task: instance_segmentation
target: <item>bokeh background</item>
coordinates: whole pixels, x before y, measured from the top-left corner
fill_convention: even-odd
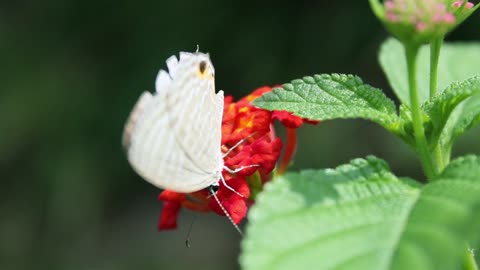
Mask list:
[[[128,165],[120,144],[123,124],[142,90],[153,90],[155,76],[166,58],[181,51],[194,51],[198,43],[202,51],[209,52],[216,69],[216,87],[239,98],[260,86],[283,83],[302,76],[320,73],[351,73],[360,75],[366,82],[383,89],[393,98],[377,62],[376,52],[386,33],[371,13],[367,1],[222,1],[69,1],[61,0],[37,1],[0,1],[0,269],[237,269],[240,238],[225,218],[211,214],[182,213],[177,231],[156,232],[156,223],[162,204],[155,199],[160,191],[140,179]],[[293,169],[331,167],[371,153],[386,159],[397,174],[422,178],[418,162],[410,149],[378,126],[359,120],[326,122],[300,129],[300,143]],[[449,40],[480,40],[480,14],[475,15],[450,36]],[[478,141],[480,129],[476,128],[463,136],[455,149],[455,154],[480,153]],[[184,243],[189,224],[196,216],[190,239],[192,247],[187,249]]]

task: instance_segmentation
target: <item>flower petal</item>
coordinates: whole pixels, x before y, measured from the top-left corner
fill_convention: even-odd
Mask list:
[[[270,173],[273,169],[280,155],[282,146],[282,142],[279,137],[272,140],[266,135],[257,139],[250,144],[243,147],[237,154],[226,160],[225,165],[228,167],[233,169],[245,166],[257,165],[259,167],[254,167],[246,168],[238,172],[237,175],[242,176],[247,176],[253,174],[257,169],[261,169],[265,173]]]
[[[303,123],[303,119],[297,116],[296,116],[289,112],[285,111],[274,111],[272,114],[272,118],[275,119],[279,120],[285,127],[292,128],[297,128],[301,127]]]
[[[159,220],[158,227],[157,225],[158,230],[162,230],[175,229],[177,226],[177,220],[181,205],[180,203],[171,201],[165,201],[160,215]]]
[[[168,190],[163,190],[158,196],[158,200],[163,201],[183,202],[186,198],[185,194],[172,191]]]
[[[243,195],[245,197],[242,197],[237,194],[233,192],[222,184],[221,184],[219,189],[216,195],[222,205],[231,217],[233,221],[237,224],[245,217],[248,209],[247,204],[247,200],[250,194],[249,188],[244,178],[232,178],[227,181],[228,185],[237,192]],[[210,198],[209,203],[209,207],[219,215],[225,215],[225,214],[214,198]]]

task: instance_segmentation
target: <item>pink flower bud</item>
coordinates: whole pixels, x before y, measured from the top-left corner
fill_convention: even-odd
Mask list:
[[[445,14],[445,15],[443,19],[444,22],[448,24],[454,24],[455,22],[455,16],[453,14],[449,13]]]
[[[465,1],[457,1],[452,4],[454,6],[452,7],[458,8],[462,6],[464,2]],[[472,2],[468,2],[465,4],[465,8],[467,9],[471,9],[474,5]]]
[[[385,7],[387,11],[393,10],[395,7],[395,3],[391,0],[385,2]]]
[[[453,3],[453,7],[459,8],[461,5],[462,7],[463,1],[457,1]]]
[[[397,22],[399,19],[398,15],[394,14],[395,13],[388,12],[386,15],[387,20],[391,22]]]
[[[422,32],[425,31],[427,26],[426,25],[424,22],[418,22],[416,25],[416,29],[418,32]]]

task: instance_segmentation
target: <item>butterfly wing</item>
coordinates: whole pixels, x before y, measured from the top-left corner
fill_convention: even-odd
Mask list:
[[[188,155],[198,167],[206,172],[220,172],[223,168],[223,161],[221,151],[221,127],[223,112],[223,90],[215,96],[214,71],[213,66],[207,54],[202,54],[180,53],[180,58],[177,62],[175,56],[168,59],[167,63],[172,79],[173,88],[175,92],[167,91],[165,100],[172,116],[170,119],[172,128],[178,137],[183,139],[179,141],[187,156]],[[162,93],[162,88],[157,84],[157,92]]]
[[[125,127],[123,142],[127,149],[128,159],[132,166],[144,179],[158,187],[186,193],[200,190],[218,181],[218,172],[223,166],[220,149],[221,129],[220,99],[223,107],[223,94],[219,92],[219,97],[215,96],[213,80],[207,81],[205,76],[199,76],[196,64],[206,61],[211,65],[207,54],[190,54],[180,53],[180,62],[174,57],[169,58],[167,62],[169,73],[162,70],[158,74],[156,84],[156,92],[152,95],[146,92],[142,95],[133,110]]]

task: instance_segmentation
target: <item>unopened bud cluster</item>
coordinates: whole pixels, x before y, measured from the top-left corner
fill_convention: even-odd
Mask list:
[[[427,43],[434,38],[441,37],[448,33],[473,12],[474,4],[467,1],[431,0],[386,0],[381,7],[381,14],[376,13],[384,23],[389,31],[401,40],[405,42],[422,43]]]

